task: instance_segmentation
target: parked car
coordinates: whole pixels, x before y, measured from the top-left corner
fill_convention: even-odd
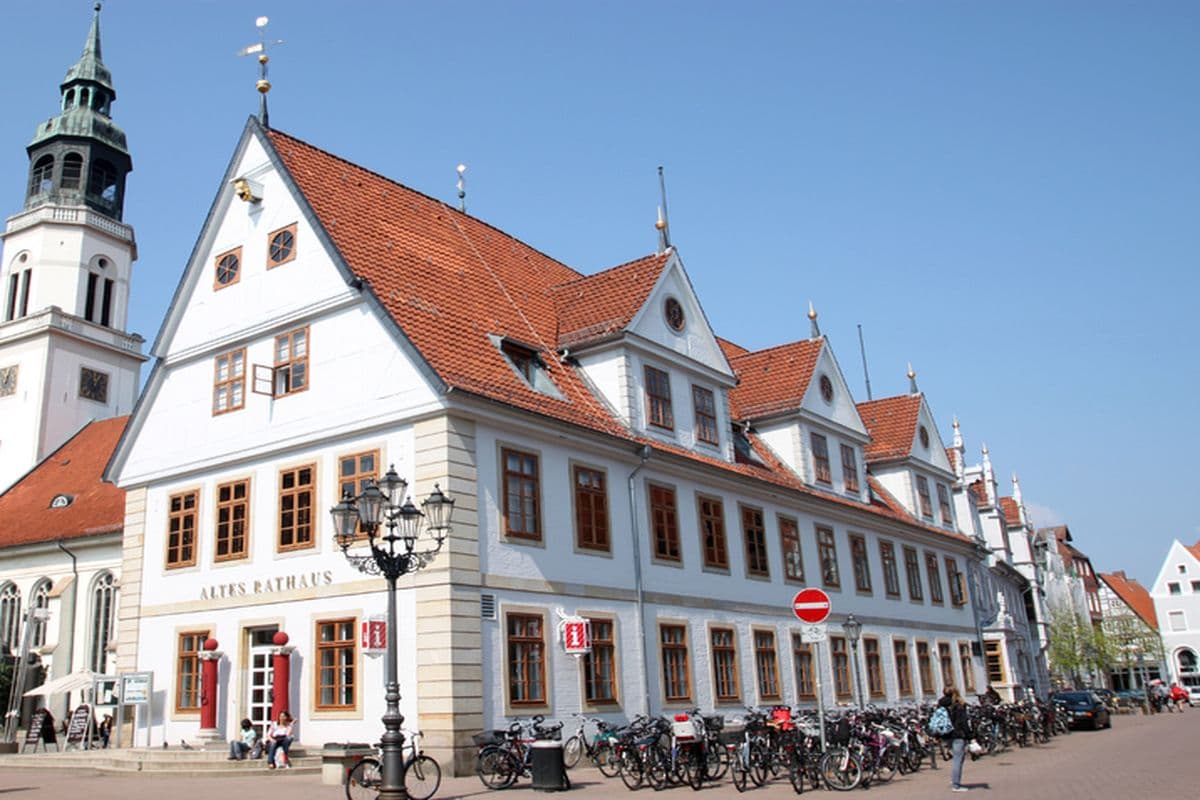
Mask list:
[[[1189,706],[1193,706],[1200,705],[1200,684],[1192,685],[1186,687],[1189,693]]]
[[[1093,691],[1065,691],[1054,694],[1054,699],[1062,704],[1070,715],[1069,726],[1074,727],[1091,727],[1092,729],[1111,728],[1111,716],[1108,708],[1103,700]]]

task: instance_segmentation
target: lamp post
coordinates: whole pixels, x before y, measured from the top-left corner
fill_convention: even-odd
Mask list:
[[[403,718],[399,709],[396,584],[400,577],[428,566],[440,550],[449,531],[454,501],[442,493],[436,484],[430,496],[421,503],[423,510],[418,510],[406,494],[408,486],[392,466],[380,481],[368,481],[357,498],[345,493],[341,502],[331,509],[335,530],[335,541],[350,564],[363,573],[384,576],[388,589],[387,621],[388,627],[387,644],[386,709],[382,719],[385,731],[381,738],[382,760],[382,780],[379,796],[382,800],[408,800],[403,778]],[[366,534],[369,554],[350,553],[350,547],[355,544],[360,526]]]
[[[852,651],[854,677],[858,703],[860,710],[864,705],[858,655],[858,647],[862,629],[862,625],[851,612],[847,617],[842,626],[845,633],[850,642]]]

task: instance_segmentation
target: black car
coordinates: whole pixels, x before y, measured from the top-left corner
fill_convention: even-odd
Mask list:
[[[1110,712],[1102,699],[1092,691],[1066,691],[1055,694],[1053,699],[1070,715],[1067,723],[1072,727],[1111,728],[1111,721]]]

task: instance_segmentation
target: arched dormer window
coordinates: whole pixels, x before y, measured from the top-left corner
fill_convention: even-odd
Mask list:
[[[67,90],[64,100],[64,109],[69,108],[74,105],[75,99],[75,93],[74,89]]]
[[[113,637],[117,595],[117,589],[114,578],[111,572],[106,571],[99,574],[93,581],[91,595],[91,607],[89,637],[89,651],[88,669],[105,675],[108,657],[108,647]]]
[[[12,654],[18,654],[20,643],[20,594],[16,585],[8,581],[0,590],[0,651],[6,651]]]
[[[41,609],[48,608],[51,583],[50,578],[43,578],[31,589],[30,602],[32,608]],[[31,643],[31,647],[40,647],[44,645],[46,640],[47,625],[46,620],[37,620],[33,622],[34,626]]]
[[[116,203],[117,189],[117,172],[115,168],[110,162],[101,159],[94,162],[91,167],[89,178],[88,193],[111,204]]]
[[[85,107],[89,106],[90,102],[90,97],[88,88],[82,88],[79,95],[80,101],[80,105]]]
[[[38,159],[31,170],[29,192],[31,196],[50,190],[52,186],[54,163],[54,157],[47,154]]]
[[[64,155],[60,183],[60,187],[64,189],[76,189],[80,188],[82,175],[83,163],[82,155],[72,152]]]

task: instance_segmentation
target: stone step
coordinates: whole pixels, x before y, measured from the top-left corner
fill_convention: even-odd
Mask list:
[[[41,769],[93,769],[104,772],[182,775],[211,775],[231,772],[268,771],[264,759],[229,760],[226,752],[195,750],[98,750],[9,755],[0,756],[0,767],[35,767]],[[321,771],[322,757],[307,754],[303,748],[292,748],[291,771],[298,774]]]

